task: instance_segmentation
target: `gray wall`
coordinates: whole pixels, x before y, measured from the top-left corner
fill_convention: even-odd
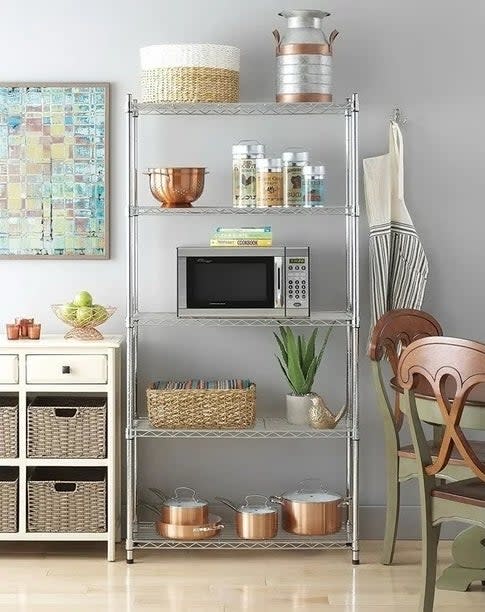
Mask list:
[[[329,0],[323,7],[332,13],[326,30],[337,28],[342,32],[335,45],[335,99],[342,100],[354,90],[361,94],[361,156],[383,153],[387,145],[387,121],[394,106],[399,105],[409,119],[404,129],[407,203],[429,255],[431,273],[425,307],[436,315],[450,335],[481,337],[483,288],[480,284],[484,180],[483,163],[483,125],[478,121],[485,97],[481,60],[485,10],[480,2],[471,2],[460,12],[452,1]],[[64,331],[49,310],[49,304],[65,300],[81,287],[92,290],[98,302],[118,305],[119,312],[105,329],[121,332],[124,320],[125,224],[124,106],[126,92],[138,92],[138,47],[165,42],[217,42],[237,45],[242,48],[241,84],[242,100],[273,100],[274,61],[272,28],[285,26],[276,13],[283,8],[306,8],[307,0],[247,1],[239,3],[219,0],[137,0],[85,0],[81,3],[52,0],[40,6],[35,0],[3,1],[0,25],[0,79],[8,81],[108,81],[112,83],[112,203],[112,259],[106,262],[0,261],[3,292],[0,308],[0,321],[32,312],[50,332]],[[196,484],[207,497],[220,492],[233,496],[252,491],[280,492],[302,477],[320,474],[331,488],[342,489],[343,447],[339,441],[142,441],[140,453],[146,465],[142,484],[168,488],[178,483]],[[341,119],[270,118],[147,119],[141,165],[207,165],[211,171],[202,203],[230,203],[230,145],[242,138],[260,138],[274,153],[290,145],[307,145],[314,159],[322,159],[329,168],[332,201],[343,201],[343,124]],[[142,386],[151,379],[166,376],[249,376],[258,383],[259,410],[275,415],[283,412],[286,389],[273,357],[274,344],[269,330],[213,329],[195,331],[151,329],[142,333]],[[364,537],[382,534],[384,487],[382,432],[376,411],[364,347],[368,328],[367,227],[363,216],[362,239],[363,346],[362,351],[362,511]],[[142,291],[144,308],[174,309],[174,247],[181,244],[203,244],[218,220],[165,220],[143,221],[142,264],[148,280]],[[317,223],[307,219],[273,222],[276,241],[313,245],[314,308],[335,308],[343,305],[343,227],[341,220],[320,218]],[[335,410],[341,405],[344,374],[343,333],[337,332],[333,337],[317,388]],[[402,535],[415,536],[417,496],[413,486],[405,486]],[[153,203],[143,185],[143,201]]]

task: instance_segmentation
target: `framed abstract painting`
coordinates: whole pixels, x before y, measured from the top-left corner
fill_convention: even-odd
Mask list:
[[[109,85],[105,83],[0,83],[0,258],[16,258],[109,259]]]

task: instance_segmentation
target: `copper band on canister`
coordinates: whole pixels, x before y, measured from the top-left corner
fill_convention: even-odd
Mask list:
[[[279,103],[291,103],[314,102],[332,102],[332,94],[305,93],[301,93],[299,94],[276,94],[276,101]]]
[[[315,44],[302,43],[298,44],[289,44],[281,45],[276,48],[276,55],[288,55],[311,54],[328,55],[332,55],[331,49],[328,44]]]

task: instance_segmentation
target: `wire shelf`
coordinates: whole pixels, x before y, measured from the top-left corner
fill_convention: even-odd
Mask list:
[[[343,206],[324,206],[306,207],[302,206],[284,207],[249,207],[241,208],[237,207],[215,206],[198,206],[196,205],[190,208],[163,208],[159,206],[132,206],[130,209],[130,216],[168,215],[179,216],[204,215],[229,215],[288,216],[334,215],[343,216],[352,214],[350,208]]]
[[[132,110],[135,114],[144,115],[208,115],[225,116],[292,115],[342,115],[351,110],[351,104],[317,103],[293,103],[259,102],[225,103],[144,103],[133,100]]]
[[[283,318],[279,319],[271,318],[224,318],[194,317],[178,317],[175,312],[138,312],[133,316],[133,320],[140,326],[149,326],[206,327],[276,327],[280,326],[305,327],[346,326],[352,322],[352,314],[344,311],[322,311],[320,312],[313,312],[309,318],[295,319],[297,318]]]
[[[209,429],[205,430],[193,429],[186,430],[182,429],[164,429],[152,427],[147,418],[140,418],[135,421],[133,430],[136,437],[141,438],[199,438],[211,439],[216,438],[233,439],[237,438],[252,439],[275,439],[288,438],[297,439],[320,438],[345,439],[350,436],[351,431],[341,428],[322,430],[312,428],[308,426],[301,426],[290,424],[286,419],[265,417],[257,418],[254,427],[250,429]]]
[[[349,544],[345,530],[329,536],[298,536],[280,530],[275,538],[267,540],[245,540],[238,538],[233,525],[227,524],[219,535],[213,538],[203,540],[191,541],[172,540],[163,538],[157,532],[153,523],[145,523],[141,522],[134,525],[133,539],[135,548],[140,549],[249,549],[265,549],[269,550],[282,549],[301,549],[314,550],[337,549],[348,549]]]

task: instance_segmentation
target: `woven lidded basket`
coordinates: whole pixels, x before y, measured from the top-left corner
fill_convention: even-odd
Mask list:
[[[17,507],[18,485],[18,469],[11,467],[0,467],[0,533],[9,533],[17,531]]]
[[[146,46],[140,50],[141,68],[141,101],[151,103],[176,102],[239,102],[239,92],[240,49],[232,46],[209,44],[178,44]]]
[[[244,429],[252,427],[255,421],[256,391],[256,386],[252,383],[247,389],[180,389],[172,390],[156,389],[154,385],[147,390],[147,403],[148,417],[152,426],[160,428],[173,429]]]
[[[5,458],[12,458],[18,456],[18,401],[17,397],[0,396],[0,457]]]
[[[97,533],[106,531],[106,476],[104,468],[52,468],[36,468],[28,483],[28,530],[32,532],[76,532]]]
[[[106,399],[102,397],[45,397],[36,397],[28,407],[27,414],[27,456],[38,458],[46,457],[65,458],[106,458]]]

